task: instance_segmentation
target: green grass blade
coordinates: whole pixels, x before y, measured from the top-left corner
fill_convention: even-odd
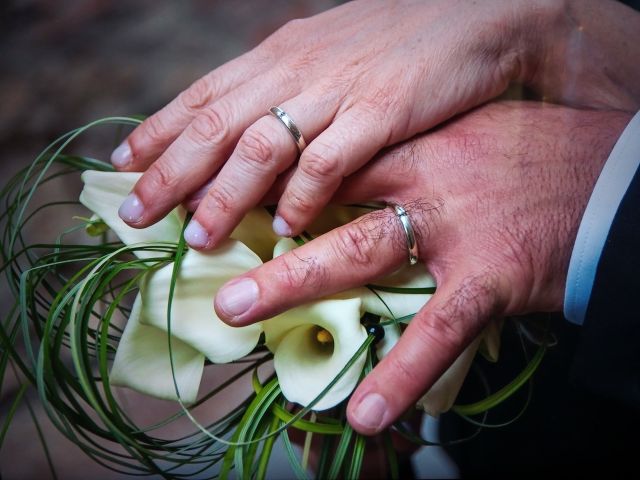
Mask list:
[[[476,415],[485,412],[501,403],[511,396],[523,386],[531,377],[539,366],[546,351],[546,346],[539,347],[534,356],[525,368],[509,384],[482,400],[474,403],[462,405],[454,405],[451,410],[460,415],[467,416]]]

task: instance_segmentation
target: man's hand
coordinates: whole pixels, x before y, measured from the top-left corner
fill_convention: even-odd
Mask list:
[[[531,103],[510,103],[487,105],[434,132],[383,153],[345,182],[335,198],[341,202],[392,201],[405,206],[417,235],[421,261],[437,280],[438,290],[432,299],[414,318],[396,346],[361,384],[349,401],[349,421],[360,433],[373,434],[390,424],[435,382],[491,318],[537,311],[561,311],[567,268],[580,219],[602,165],[630,117],[625,113],[584,111]],[[219,316],[232,325],[247,325],[313,299],[371,282],[408,261],[404,232],[391,208],[370,213],[229,282],[218,294],[214,305]]]

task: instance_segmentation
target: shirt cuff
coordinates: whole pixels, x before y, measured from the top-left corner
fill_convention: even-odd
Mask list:
[[[596,183],[581,221],[569,264],[564,301],[564,315],[570,321],[579,325],[583,324],[595,278],[599,260],[611,226],[621,201],[629,186],[640,163],[640,111],[631,120],[616,143]]]

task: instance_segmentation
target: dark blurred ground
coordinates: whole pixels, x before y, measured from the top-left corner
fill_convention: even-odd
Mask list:
[[[4,1],[0,5],[0,56],[2,63],[0,78],[0,148],[2,152],[2,174],[30,161],[41,147],[59,135],[88,121],[105,116],[141,113],[150,114],[157,110],[193,81],[215,67],[255,46],[270,33],[289,19],[307,16],[336,4],[331,0],[281,1],[225,1],[203,0],[181,1],[155,0],[126,0],[115,2],[106,0]]]

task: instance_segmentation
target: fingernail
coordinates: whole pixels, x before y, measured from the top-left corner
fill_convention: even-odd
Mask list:
[[[131,163],[132,158],[132,154],[131,149],[128,142],[125,141],[113,151],[111,157],[111,164],[119,168],[127,167],[126,166]]]
[[[184,232],[184,236],[185,240],[191,247],[198,248],[202,248],[206,247],[209,242],[209,237],[207,232],[197,220],[191,220]]]
[[[126,198],[120,207],[118,211],[120,218],[126,222],[131,223],[138,223],[142,218],[144,211],[144,206],[137,195],[132,193]]]
[[[364,397],[354,412],[353,416],[356,422],[362,426],[373,431],[377,431],[383,423],[387,409],[386,401],[382,396],[376,393],[370,393]]]
[[[236,317],[244,313],[258,300],[259,290],[257,283],[253,279],[245,278],[222,287],[217,293],[215,301],[218,308],[229,317]]]
[[[290,237],[292,233],[291,227],[288,224],[281,216],[275,215],[272,225],[273,230],[278,236],[285,237]]]

